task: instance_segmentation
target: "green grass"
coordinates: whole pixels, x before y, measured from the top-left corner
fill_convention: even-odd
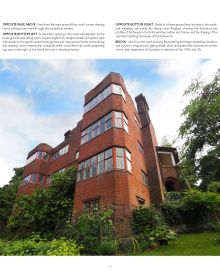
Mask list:
[[[197,233],[185,234],[181,234],[176,240],[170,241],[168,245],[164,245],[154,250],[147,250],[138,255],[151,256],[220,256],[220,244],[218,244],[216,240],[220,235],[216,232],[206,232],[204,233]]]

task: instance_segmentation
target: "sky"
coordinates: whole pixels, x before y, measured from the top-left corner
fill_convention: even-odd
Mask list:
[[[110,72],[119,72],[124,79],[126,88],[133,98],[141,92],[145,95],[150,108],[151,119],[154,125],[159,144],[165,135],[170,140],[177,138],[177,131],[183,119],[181,115],[182,110],[189,100],[182,96],[192,79],[197,77],[200,72],[207,82],[211,80],[214,74],[220,66],[220,60],[168,60],[146,60],[142,59],[138,60],[100,60],[38,60],[0,60],[0,187],[7,184],[13,174],[13,167],[24,166],[28,152],[40,143],[45,142],[52,146],[59,144],[63,139],[63,134],[68,130],[73,128],[82,117],[83,111],[84,95],[95,86]]]

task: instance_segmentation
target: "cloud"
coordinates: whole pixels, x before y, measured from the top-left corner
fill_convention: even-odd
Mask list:
[[[183,117],[181,117],[181,112],[188,102],[190,98],[183,97],[183,93],[190,84],[192,79],[197,77],[198,74],[201,73],[203,78],[208,82],[210,81],[220,65],[220,60],[207,60],[203,61],[199,60],[160,60],[155,63],[155,73],[159,74],[160,76],[164,76],[171,79],[171,83],[169,87],[162,90],[159,93],[156,88],[154,94],[158,96],[157,100],[152,105],[150,108],[151,110],[151,118],[154,124],[156,132],[159,141],[159,143],[164,135],[169,135],[174,138],[177,136],[177,131],[180,125],[183,121]]]
[[[20,70],[18,66],[12,62],[8,60],[1,60],[0,63],[0,73],[3,72],[9,71],[10,72],[19,72],[19,70]]]
[[[78,114],[64,114],[49,116],[39,116],[34,111],[34,105],[31,99],[23,98],[17,96],[13,94],[6,94],[0,93],[0,119],[2,120],[0,123],[0,168],[1,172],[0,179],[0,186],[1,186],[7,183],[13,174],[13,167],[23,166],[25,162],[25,157],[29,151],[41,142],[46,142],[50,145],[55,146],[62,141],[64,132],[74,127],[82,116]]]
[[[177,131],[180,125],[183,121],[183,117],[181,117],[181,112],[188,102],[190,98],[183,97],[183,93],[190,84],[192,79],[197,77],[200,72],[207,83],[212,79],[214,74],[220,66],[220,60],[200,60],[192,59],[188,60],[178,59],[165,59],[163,60],[152,60],[154,61],[145,60],[147,67],[146,73],[142,74],[147,77],[149,73],[149,62],[152,66],[150,71],[157,77],[157,81],[146,81],[142,79],[134,78],[125,79],[125,84],[130,94],[133,98],[140,93],[144,93],[150,108],[150,116],[155,128],[156,134],[159,142],[162,140],[163,136],[168,135],[171,140],[177,137]]]

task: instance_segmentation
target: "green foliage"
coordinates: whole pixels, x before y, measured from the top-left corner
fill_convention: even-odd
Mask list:
[[[133,224],[132,222],[133,231],[138,239],[142,244],[145,240],[148,241],[150,245],[156,243],[160,240],[167,240],[175,238],[175,232],[170,229],[166,223],[164,218],[160,211],[155,208],[153,206],[149,208],[144,207],[140,207],[136,208],[133,212]]]
[[[61,227],[66,223],[66,220],[70,219],[72,211],[73,199],[73,189],[75,182],[76,174],[76,170],[73,166],[61,174],[55,174],[52,179],[52,183],[48,190],[45,188],[36,188],[32,195],[25,195],[21,196],[16,199],[14,215],[10,217],[10,219],[7,227],[10,231],[15,232],[19,236],[27,235],[31,232],[41,232],[45,233],[57,231]]]
[[[166,201],[161,204],[161,210],[168,223],[173,226],[177,226],[183,224],[189,226],[204,225],[209,222],[218,223],[220,216],[220,195],[210,192],[202,192],[198,190],[193,190],[184,193],[186,194],[180,199],[175,201]]]
[[[216,182],[211,182],[208,186],[208,191],[213,192],[219,194],[220,194],[220,181]]]
[[[112,220],[113,211],[110,207],[109,209],[103,211],[99,211],[94,213],[86,213],[80,216],[77,220],[73,226],[72,236],[78,244],[81,244],[84,248],[84,253],[96,253],[100,245],[100,243],[114,240],[114,228]]]
[[[180,199],[184,197],[185,196],[185,192],[178,192],[172,191],[170,192],[166,192],[165,195],[165,199],[169,201],[175,201]]]
[[[116,255],[119,249],[118,242],[117,240],[103,240],[100,244],[98,248],[98,251],[100,255]]]
[[[142,206],[137,208],[133,211],[133,219],[132,226],[134,234],[138,235],[143,233],[144,232],[148,232],[162,225],[166,225],[165,220],[161,213],[158,210],[152,206],[149,208],[147,208]]]
[[[185,140],[183,156],[182,157],[189,166],[187,171],[191,171],[189,174],[192,177],[195,170],[196,180],[201,179],[201,188],[205,189],[210,182],[215,181],[220,181],[220,109],[220,69],[219,69],[211,82],[206,84],[199,78],[194,80],[184,94],[193,97],[184,109],[182,114],[185,118],[185,121],[180,125],[179,132],[181,138]],[[185,173],[187,178],[189,173]]]
[[[22,171],[23,173],[23,168],[14,168],[15,175],[12,177],[9,183],[1,188],[0,189],[0,232],[3,231],[7,223],[12,211],[14,204],[17,191],[19,185],[21,181]]]
[[[38,235],[35,234],[26,239],[22,240],[11,240],[13,241],[0,240],[0,255],[5,256],[75,256],[80,255],[81,246],[78,246],[75,241],[71,240],[67,240],[63,238],[61,239],[54,239],[50,241],[43,239]]]

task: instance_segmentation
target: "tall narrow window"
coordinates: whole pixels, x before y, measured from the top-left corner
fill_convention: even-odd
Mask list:
[[[120,169],[124,169],[125,168],[124,159],[124,149],[122,148],[116,148],[116,168]]]
[[[131,156],[130,152],[129,152],[126,150],[125,149],[126,153],[126,161],[127,169],[130,173],[131,171]]]
[[[143,184],[147,186],[149,185],[148,182],[148,177],[146,173],[142,170],[141,172]]]

